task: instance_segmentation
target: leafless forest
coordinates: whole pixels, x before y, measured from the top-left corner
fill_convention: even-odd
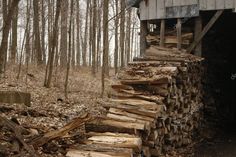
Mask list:
[[[236,156],[235,147],[235,123],[236,119],[235,94],[235,79],[234,42],[231,38],[235,32],[235,25],[231,22],[235,17],[235,0],[221,1],[217,0],[188,0],[63,0],[0,0],[0,157],[129,157],[232,157]]]

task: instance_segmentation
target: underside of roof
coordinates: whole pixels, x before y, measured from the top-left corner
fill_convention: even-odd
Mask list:
[[[138,8],[139,7],[139,3],[143,0],[126,0],[126,7],[129,8],[130,7],[134,7]]]

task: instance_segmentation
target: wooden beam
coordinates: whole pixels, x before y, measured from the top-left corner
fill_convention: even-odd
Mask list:
[[[219,18],[222,14],[224,11],[225,10],[218,10],[208,23],[204,28],[202,32],[198,35],[194,41],[187,50],[188,53],[191,53],[194,49],[199,43],[206,34]]]
[[[147,26],[147,21],[141,21],[140,26],[140,56],[143,56],[145,53],[146,47],[146,43],[147,29],[148,31]]]
[[[179,17],[177,20],[176,30],[177,28],[177,42],[178,40],[177,45],[177,49],[180,50],[181,49],[182,41],[182,34],[181,36],[182,29],[181,31],[182,27],[181,20]]]
[[[199,34],[201,33],[202,29],[202,20],[201,16],[197,17],[195,19],[195,26],[194,39],[196,40]],[[203,43],[199,42],[196,47],[194,53],[196,55],[201,57],[202,55],[202,44]]]
[[[160,46],[163,47],[165,46],[165,20],[163,19],[161,20],[160,33]]]

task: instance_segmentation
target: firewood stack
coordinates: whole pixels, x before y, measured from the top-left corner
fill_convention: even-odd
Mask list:
[[[88,137],[83,143],[83,148],[70,150],[67,155],[73,157],[72,153],[89,153],[93,156],[99,155],[112,156],[135,156],[142,154],[147,157],[154,156],[158,156],[177,148],[185,146],[191,143],[193,136],[200,124],[201,120],[201,110],[203,106],[202,102],[201,87],[201,78],[202,68],[201,63],[202,59],[191,55],[180,53],[166,53],[165,55],[155,56],[146,56],[143,58],[138,58],[129,64],[127,68],[121,71],[117,76],[117,82],[111,86],[113,91],[110,94],[111,102],[105,105],[107,109],[107,113],[105,117],[99,118],[92,122],[86,124],[85,130],[86,130]]]

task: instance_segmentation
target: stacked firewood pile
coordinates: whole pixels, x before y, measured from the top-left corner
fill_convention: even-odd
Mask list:
[[[166,48],[172,48],[176,47],[176,46],[178,42],[177,36],[176,35],[176,31],[172,31],[170,30],[166,32],[165,37],[164,43]],[[153,45],[160,45],[160,35],[155,33],[149,33],[146,37],[147,44],[150,46]],[[191,43],[193,40],[193,33],[189,32],[191,33],[184,33],[180,36],[182,36],[182,47],[185,48],[189,47]]]
[[[192,143],[193,136],[199,127],[202,115],[202,107],[201,80],[202,68],[201,63],[202,59],[194,56],[176,52],[158,56],[147,56],[143,58],[139,58],[129,64],[128,68],[121,71],[117,76],[117,83],[112,85],[112,92],[110,92],[111,102],[103,106],[108,109],[106,116],[98,118],[96,120],[86,124],[85,128],[88,138],[79,145],[73,147],[66,155],[74,157],[84,154],[92,156],[104,155],[105,156],[138,156],[141,154],[145,156],[159,156],[168,152],[176,148],[182,147]]]

